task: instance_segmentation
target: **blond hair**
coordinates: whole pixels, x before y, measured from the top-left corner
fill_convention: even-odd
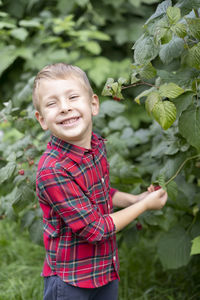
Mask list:
[[[39,100],[39,95],[38,91],[41,80],[46,80],[51,79],[55,80],[59,79],[64,80],[69,78],[72,77],[72,78],[77,77],[83,82],[84,86],[88,91],[91,96],[92,96],[93,92],[91,85],[86,74],[83,70],[76,66],[68,64],[62,63],[54,63],[56,64],[51,64],[44,67],[36,76],[34,82],[32,100],[33,98],[33,103],[36,110],[40,111]]]

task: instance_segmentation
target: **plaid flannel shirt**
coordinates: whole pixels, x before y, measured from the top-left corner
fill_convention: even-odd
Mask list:
[[[94,134],[92,136],[92,148],[88,150],[65,142],[53,136],[39,162],[37,175],[36,186],[37,193],[43,213],[44,235],[44,244],[46,251],[46,256],[43,269],[42,276],[58,275],[64,281],[72,285],[87,288],[94,288],[107,284],[108,282],[119,278],[118,271],[119,265],[115,231],[115,226],[112,219],[109,214],[113,212],[112,197],[116,190],[110,189],[109,174],[109,169],[104,142],[102,138]]]

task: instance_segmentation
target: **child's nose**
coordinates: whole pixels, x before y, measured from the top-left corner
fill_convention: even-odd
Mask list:
[[[69,101],[66,99],[62,99],[64,100],[60,101],[60,111],[62,112],[66,112],[71,110],[72,108]]]

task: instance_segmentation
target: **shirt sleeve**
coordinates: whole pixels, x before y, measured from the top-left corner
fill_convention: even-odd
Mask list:
[[[48,203],[53,209],[64,221],[70,227],[73,232],[89,242],[93,243],[107,239],[115,235],[115,226],[112,218],[108,215],[101,215],[96,205],[92,204],[88,197],[84,193],[79,186],[71,176],[64,171],[59,169],[52,168],[50,169],[43,170],[38,178],[37,185],[37,191],[38,195],[42,202]]]
[[[111,188],[110,190],[110,194],[113,199],[114,194],[118,191],[118,190],[114,188]]]

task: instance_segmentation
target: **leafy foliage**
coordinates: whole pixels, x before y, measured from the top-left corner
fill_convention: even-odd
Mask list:
[[[199,108],[200,76],[199,5],[199,1],[167,1],[146,0],[128,1],[120,0],[116,1],[78,0],[70,1],[66,6],[66,1],[28,1],[22,0],[14,3],[10,0],[2,2],[0,16],[0,33],[1,37],[0,48],[1,59],[0,74],[1,85],[0,138],[0,181],[1,185],[0,198],[0,217],[20,221],[22,227],[29,230],[31,238],[34,242],[41,243],[41,213],[35,193],[35,177],[38,159],[45,148],[50,133],[43,133],[34,118],[34,111],[31,101],[32,84],[36,72],[47,64],[60,61],[76,64],[85,70],[93,84],[95,92],[100,93],[104,82],[101,111],[94,121],[95,130],[107,138],[107,151],[109,155],[112,185],[122,190],[137,193],[143,191],[151,183],[156,183],[168,189],[169,199],[168,204],[162,211],[143,214],[139,219],[143,230],[153,230],[155,237],[157,254],[164,268],[172,269],[184,266],[190,262],[191,241],[194,241],[192,254],[197,253],[200,230],[199,204],[200,188],[200,146],[199,141],[200,121]],[[135,222],[127,230],[120,234],[120,242],[125,244],[129,240],[133,246],[136,239]],[[131,65],[131,49],[133,41],[134,60]]]

